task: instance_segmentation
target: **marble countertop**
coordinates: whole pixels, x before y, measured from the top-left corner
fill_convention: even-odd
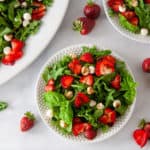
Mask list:
[[[55,36],[44,52],[29,67],[19,74],[14,78],[3,85],[0,86],[0,99],[8,102],[10,107],[6,110],[0,113],[0,150],[51,150],[49,149],[58,150],[65,150],[69,149],[74,150],[84,150],[82,149],[91,150],[91,149],[98,150],[100,149],[105,150],[136,150],[140,149],[135,143],[132,138],[132,132],[136,127],[138,122],[141,118],[145,118],[150,121],[149,109],[150,105],[149,95],[150,97],[150,74],[143,73],[141,69],[141,63],[145,57],[150,57],[150,49],[149,45],[145,44],[138,43],[130,40],[124,37],[114,29],[108,21],[104,13],[104,10],[102,9],[101,17],[97,20],[95,28],[88,36],[82,36],[72,30],[71,25],[73,20],[78,17],[82,15],[82,9],[86,1],[76,0],[70,0],[69,7],[62,24],[60,28]],[[67,143],[56,135],[48,130],[49,129],[45,126],[40,117],[38,111],[36,107],[36,102],[34,96],[35,89],[35,85],[39,71],[47,59],[59,50],[70,45],[77,44],[81,43],[90,43],[99,45],[102,47],[109,48],[115,51],[127,61],[131,68],[135,76],[137,83],[138,81],[137,101],[134,112],[131,118],[125,127],[117,134],[111,138],[107,140],[100,143],[90,144],[90,145],[71,143]],[[28,110],[32,111],[35,114],[37,119],[36,124],[33,129],[28,132],[24,133],[19,131],[19,123],[21,116]],[[144,148],[144,150],[150,150],[150,141]]]

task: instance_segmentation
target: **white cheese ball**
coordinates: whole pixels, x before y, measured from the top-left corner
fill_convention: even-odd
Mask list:
[[[95,72],[95,67],[93,66],[89,66],[89,70],[90,74],[94,74]]]
[[[5,34],[4,36],[4,40],[8,41],[9,42],[12,40],[13,36],[12,34]]]
[[[125,12],[126,10],[126,9],[125,5],[119,5],[119,11],[121,12]]]
[[[23,2],[22,1],[21,6],[25,8],[26,6],[27,8],[27,2]]]
[[[103,103],[98,103],[96,106],[97,110],[98,108],[99,110],[104,109],[104,107]]]
[[[3,51],[4,54],[7,55],[11,52],[11,48],[8,46],[4,48]]]
[[[60,120],[60,127],[65,128],[66,127],[66,123],[62,120]]]
[[[131,4],[133,7],[137,7],[138,5],[138,0],[132,0]]]
[[[28,21],[30,20],[25,20],[22,22],[23,26],[24,27],[28,26],[30,22]]]
[[[120,107],[121,105],[121,101],[119,100],[115,100],[113,103],[113,107],[116,108]]]
[[[31,20],[31,14],[29,13],[24,13],[23,15],[23,19],[28,21]]]
[[[47,110],[46,115],[47,118],[50,119],[53,117],[53,111],[54,110],[51,109]]]
[[[92,100],[91,100],[89,104],[90,107],[94,107],[96,105],[96,101]]]
[[[143,28],[141,30],[141,35],[145,36],[148,35],[149,31],[147,30],[149,29]]]

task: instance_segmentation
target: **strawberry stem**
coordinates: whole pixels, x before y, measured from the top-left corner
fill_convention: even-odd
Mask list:
[[[146,123],[145,119],[142,119],[139,124],[138,127],[141,129],[143,129]]]
[[[75,20],[73,23],[73,30],[77,31],[81,31],[82,29],[83,23],[79,20]]]
[[[87,4],[92,6],[94,4],[93,0],[87,0]]]
[[[35,118],[34,114],[30,112],[25,112],[27,113],[23,114],[31,120],[35,120]]]

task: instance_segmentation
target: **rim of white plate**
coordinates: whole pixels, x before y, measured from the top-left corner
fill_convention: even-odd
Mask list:
[[[21,72],[30,65],[33,61],[37,59],[40,55],[46,48],[51,41],[58,30],[62,22],[66,12],[69,4],[69,0],[62,0],[63,5],[61,5],[62,10],[61,8],[59,11],[60,12],[56,14],[57,9],[59,9],[58,6],[60,6],[60,1],[58,0],[54,0],[54,2],[52,5],[52,7],[50,7],[47,13],[42,20],[43,27],[40,27],[39,32],[35,35],[29,37],[26,43],[25,51],[27,51],[24,56],[23,58],[16,62],[17,63],[13,66],[6,66],[1,64],[0,69],[1,76],[0,77],[0,85],[1,85],[13,78],[18,74]],[[44,28],[43,30],[44,26],[48,27],[48,24],[46,23],[51,15],[56,17],[56,20],[55,25],[52,25],[53,32],[51,34],[49,33],[50,34],[44,37],[47,39],[49,39],[43,42],[44,44],[44,46],[37,50],[37,48],[33,47],[34,51],[36,49],[36,53],[35,51],[34,55],[30,56],[28,48],[32,49],[31,48],[32,43],[33,44],[36,45],[36,42],[34,41],[40,41],[41,33],[44,33],[48,31],[46,30],[45,32]],[[27,43],[30,41],[30,44]]]
[[[118,119],[116,123],[107,133],[101,134],[98,131],[98,134],[96,138],[92,140],[87,140],[83,135],[76,137],[75,137],[71,135],[64,135],[54,126],[50,125],[50,120],[48,119],[47,118],[45,114],[48,109],[42,102],[42,95],[44,91],[44,87],[45,83],[43,79],[42,78],[42,74],[46,67],[56,62],[61,59],[64,55],[68,54],[73,53],[79,54],[82,50],[82,47],[85,46],[91,47],[94,45],[92,44],[81,44],[77,45],[74,45],[64,48],[60,50],[48,59],[44,65],[42,67],[39,73],[35,87],[35,95],[36,105],[39,113],[44,123],[52,132],[56,134],[60,137],[67,141],[73,142],[86,143],[93,143],[103,141],[118,133],[127,123],[131,117],[132,114],[135,106],[136,100],[136,95],[133,103],[125,114],[125,115]],[[114,52],[112,50],[112,55],[113,55],[119,59],[124,61],[124,59],[120,56]],[[128,64],[126,62],[126,66],[128,70],[131,74],[134,79],[135,81],[135,79],[131,70]],[[97,46],[98,48],[100,47],[98,46]]]
[[[136,34],[131,32],[126,29],[125,29],[119,24],[118,17],[110,17],[108,11],[109,7],[107,5],[107,1],[109,0],[103,0],[103,5],[105,13],[107,17],[107,18],[112,26],[122,35],[128,38],[129,39],[136,41],[141,43],[150,44],[150,36],[143,36],[140,34]]]

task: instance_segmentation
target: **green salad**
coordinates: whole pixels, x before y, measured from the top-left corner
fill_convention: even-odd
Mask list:
[[[111,55],[111,50],[98,50],[95,46],[91,48],[87,47],[83,47],[80,55],[73,54],[64,56],[61,60],[53,64],[46,68],[43,74],[43,78],[46,84],[45,87],[45,91],[43,95],[43,99],[44,103],[49,109],[47,114],[51,121],[53,125],[60,129],[61,132],[65,134],[73,134],[75,137],[83,133],[87,139],[93,139],[97,136],[97,131],[100,130],[100,132],[107,132],[115,123],[119,117],[125,114],[129,107],[133,102],[135,98],[136,92],[136,84],[129,71],[128,71],[124,62]]]
[[[150,31],[150,0],[108,0],[107,5],[108,3],[109,9],[109,13],[111,17],[116,16],[117,14],[119,21],[120,25],[124,28],[131,32],[139,34],[139,33],[144,36],[149,35]]]
[[[53,0],[44,0],[40,1],[36,0],[1,0],[0,3],[0,60],[3,64],[8,65],[12,65],[19,59],[23,56],[23,50],[25,43],[26,39],[31,35],[37,33],[41,24],[41,20],[44,15],[46,14],[47,8],[47,7],[52,5]]]

